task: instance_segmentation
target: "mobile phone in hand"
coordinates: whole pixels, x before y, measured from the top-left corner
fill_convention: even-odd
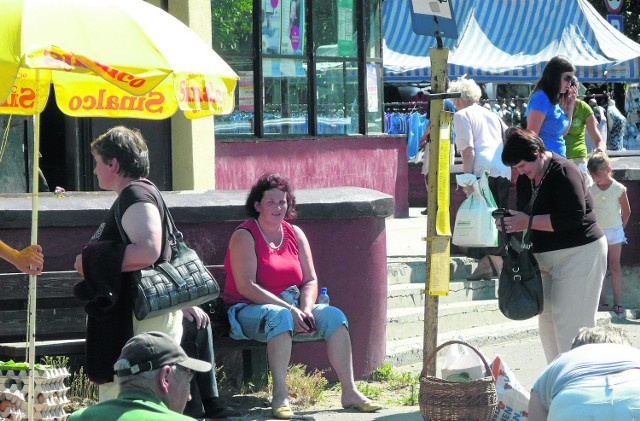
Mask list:
[[[316,328],[314,320],[308,317],[305,317],[303,320],[310,330],[308,331],[313,332],[317,329]]]
[[[492,216],[497,219],[501,217],[505,217],[512,216],[512,215],[507,209],[503,208],[497,208],[499,209],[495,209],[492,213]]]

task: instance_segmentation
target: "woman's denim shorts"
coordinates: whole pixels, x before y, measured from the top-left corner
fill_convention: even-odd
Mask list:
[[[289,309],[284,307],[271,304],[252,304],[238,303],[228,309],[229,320],[231,327],[230,336],[234,339],[250,339],[264,342],[268,342],[274,337],[286,331],[292,332],[292,341],[298,342],[328,340],[339,327],[343,325],[348,328],[348,322],[343,312],[338,308],[324,304],[315,304],[312,312],[316,322],[316,331],[310,335],[293,332],[293,318]]]

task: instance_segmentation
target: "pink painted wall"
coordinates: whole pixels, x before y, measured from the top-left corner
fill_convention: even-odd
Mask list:
[[[278,172],[290,178],[296,189],[350,186],[362,187],[383,192],[395,198],[395,217],[408,217],[408,171],[406,155],[406,139],[401,137],[383,136],[365,136],[367,137],[306,139],[287,140],[283,139],[254,141],[216,142],[216,190],[249,190],[257,178],[265,172]]]

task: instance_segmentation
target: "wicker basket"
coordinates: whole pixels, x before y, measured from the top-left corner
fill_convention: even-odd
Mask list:
[[[489,366],[484,357],[477,349],[465,342],[453,340],[442,344],[435,349],[427,359],[420,377],[419,404],[421,413],[425,421],[435,420],[440,421],[475,420],[492,420],[496,406],[497,398],[495,384]],[[481,379],[464,382],[451,381],[427,375],[427,370],[433,360],[441,349],[452,344],[459,344],[470,348],[481,358],[489,375]]]

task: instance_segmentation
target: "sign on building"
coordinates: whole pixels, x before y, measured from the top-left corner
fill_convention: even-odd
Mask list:
[[[611,14],[617,14],[621,13],[622,10],[624,5],[624,0],[604,0],[605,5]]]
[[[608,14],[606,17],[609,24],[622,33],[624,32],[623,29],[623,17],[619,15],[614,15]]]
[[[412,29],[417,35],[438,36],[445,38],[458,38],[458,33],[456,23],[452,11],[450,2],[446,0],[411,0],[411,7]]]

